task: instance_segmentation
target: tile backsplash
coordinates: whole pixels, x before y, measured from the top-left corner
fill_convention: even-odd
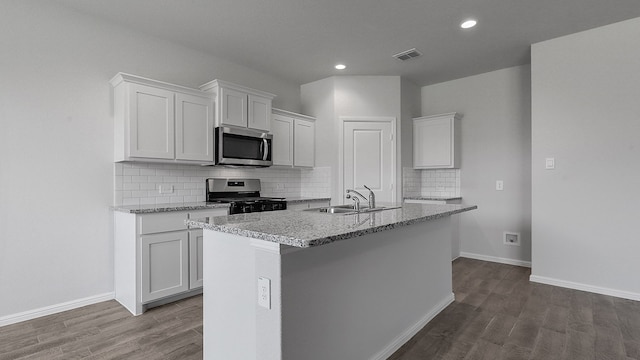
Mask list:
[[[412,196],[456,197],[461,196],[460,187],[460,169],[454,169],[422,170],[416,170],[412,168],[406,167],[403,170],[403,196],[407,197]]]
[[[210,177],[233,178],[261,178],[262,189],[261,194],[265,196],[296,197],[330,197],[330,182],[331,172],[329,167],[320,167],[312,169],[274,168],[244,168],[204,167],[193,165],[142,163],[114,163],[114,205],[138,205],[186,202],[205,201],[205,179]]]

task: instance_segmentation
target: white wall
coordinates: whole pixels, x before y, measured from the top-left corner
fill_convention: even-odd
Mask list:
[[[530,226],[531,209],[530,74],[530,66],[518,66],[429,86],[422,87],[422,115],[432,115],[450,112],[462,113],[461,128],[462,136],[461,143],[462,153],[460,175],[460,189],[464,204],[478,205],[478,210],[460,218],[460,238],[462,255],[510,263],[526,265],[531,261]],[[512,231],[521,233],[521,247],[503,244],[503,231]],[[496,180],[504,180],[504,191],[495,191]]]
[[[336,76],[309,83],[301,86],[301,97],[303,113],[316,117],[316,166],[331,166],[332,186],[332,203],[337,204],[345,203],[344,194],[340,194],[339,177],[339,151],[340,117],[347,116],[396,117],[396,178],[395,183],[398,201],[400,200],[401,176],[401,82],[399,76]]]
[[[113,290],[113,259],[110,210],[114,189],[112,97],[109,79],[121,71],[191,87],[219,78],[278,94],[273,106],[293,111],[299,111],[299,86],[193,50],[57,7],[48,1],[9,0],[2,2],[0,41],[2,52],[0,61],[0,197],[0,322],[19,313],[85,298],[108,296]]]
[[[638,233],[638,204],[640,200],[640,67],[640,18],[630,20],[535,44],[532,48],[532,172],[533,177],[532,206],[533,261],[532,280],[640,300],[640,261],[640,237]],[[546,157],[555,157],[556,170],[544,170]]]

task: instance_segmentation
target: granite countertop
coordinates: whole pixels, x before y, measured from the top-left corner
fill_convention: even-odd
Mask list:
[[[212,203],[202,202],[183,202],[181,203],[168,203],[160,204],[138,205],[122,206],[124,205],[112,206],[112,210],[121,212],[139,214],[177,211],[202,210],[217,208],[228,208],[229,204]],[[330,198],[297,197],[288,197],[283,199],[289,203],[304,202],[313,201],[330,201]]]
[[[219,208],[228,208],[230,204],[224,203],[189,202],[183,202],[181,203],[174,203],[156,204],[142,205],[120,206],[114,206],[111,208],[115,211],[137,214],[168,212],[177,211],[200,210]]]
[[[445,205],[403,204],[401,208],[350,215],[320,213],[311,211],[291,211],[291,210],[234,215],[192,220],[187,220],[187,224],[191,226],[253,238],[301,248],[318,246],[363,235],[392,229],[398,227],[435,219],[471,210],[477,209],[477,206],[469,206],[449,204]]]
[[[324,198],[304,197],[286,197],[285,200],[289,203],[305,202],[314,201],[326,201],[328,202],[332,199],[329,197]]]
[[[463,198],[461,197],[447,197],[427,196],[407,196],[402,199],[408,200],[406,199],[415,200],[430,200],[441,201],[456,200],[460,200]]]

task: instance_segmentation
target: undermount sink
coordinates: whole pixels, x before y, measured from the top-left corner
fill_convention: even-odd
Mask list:
[[[335,206],[316,208],[309,209],[303,210],[305,211],[322,213],[333,214],[349,215],[367,213],[400,208],[402,206],[398,206],[390,207],[380,206],[375,208],[361,207],[359,211],[355,211],[354,207],[350,205],[339,205]]]

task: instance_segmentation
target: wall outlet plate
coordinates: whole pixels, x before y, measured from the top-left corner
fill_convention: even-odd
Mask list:
[[[267,309],[271,309],[271,304],[270,279],[263,277],[258,277],[258,305],[262,307]]]
[[[503,235],[503,240],[504,244],[509,245],[521,246],[520,245],[520,233],[512,232],[504,232]]]

